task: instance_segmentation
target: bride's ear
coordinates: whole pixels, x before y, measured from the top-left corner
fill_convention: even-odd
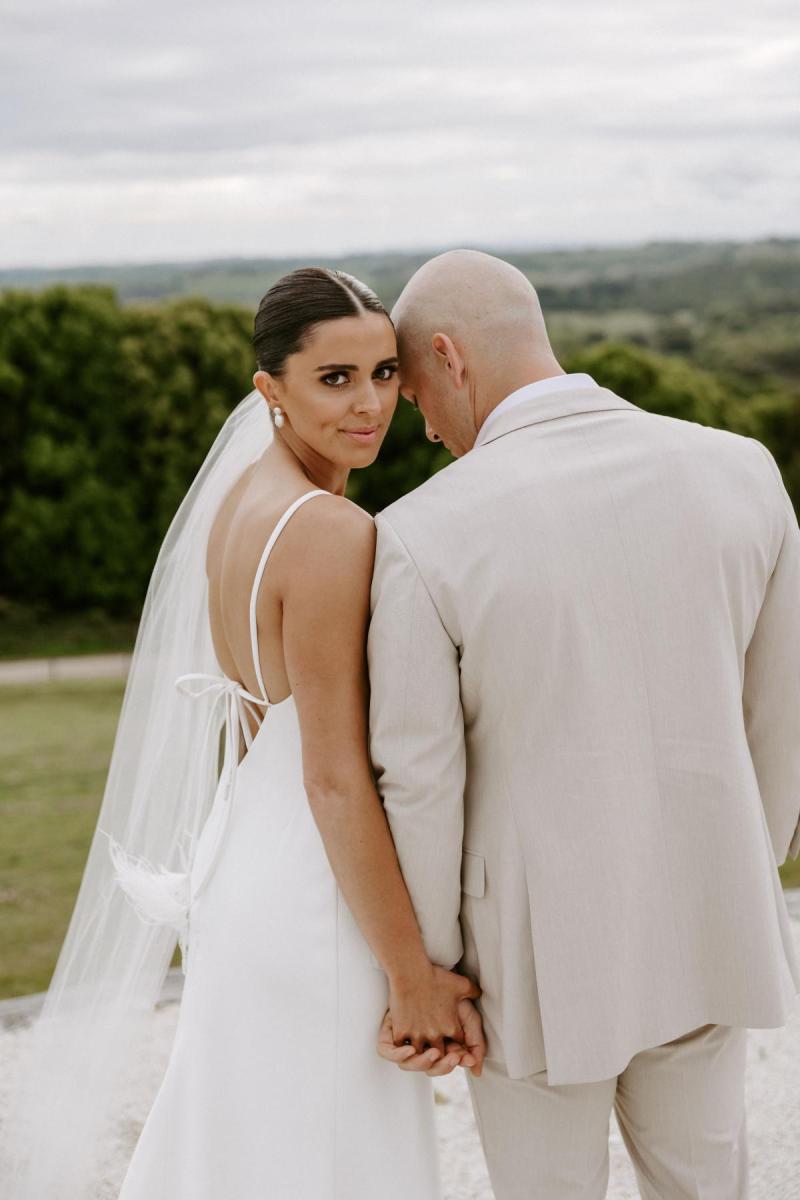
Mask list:
[[[268,372],[259,369],[254,374],[252,378],[253,385],[261,394],[268,404],[270,400],[270,395],[269,388],[271,381],[271,377]]]

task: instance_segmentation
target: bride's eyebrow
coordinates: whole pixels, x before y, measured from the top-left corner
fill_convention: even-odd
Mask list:
[[[316,369],[317,371],[348,370],[359,370],[357,364],[332,363],[320,365]],[[384,366],[397,365],[400,360],[395,356],[379,361],[374,369],[377,369]]]

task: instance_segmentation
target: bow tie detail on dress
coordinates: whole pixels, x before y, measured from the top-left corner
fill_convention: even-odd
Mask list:
[[[234,763],[238,760],[239,740],[237,733],[241,730],[247,749],[251,748],[253,737],[247,717],[247,711],[255,718],[259,717],[254,706],[268,707],[268,701],[247,691],[242,684],[223,674],[189,673],[179,676],[174,682],[178,690],[189,697],[198,698],[211,692],[217,692],[216,701],[209,714],[207,732],[213,724],[217,702],[223,699],[226,707],[226,734],[225,761],[229,759]]]

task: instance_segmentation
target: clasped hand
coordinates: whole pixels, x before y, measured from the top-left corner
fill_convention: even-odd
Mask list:
[[[421,971],[408,983],[390,980],[389,1006],[380,1028],[378,1050],[380,1056],[408,1071],[423,1071],[432,1077],[448,1074],[457,1066],[462,1066],[476,1076],[480,1075],[486,1050],[486,1044],[480,1015],[472,1001],[480,997],[480,988],[467,977],[429,963],[428,969]]]

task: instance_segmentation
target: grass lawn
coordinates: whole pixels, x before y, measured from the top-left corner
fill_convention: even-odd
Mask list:
[[[70,917],[100,805],[123,689],[122,680],[86,681],[0,687],[0,998],[46,989]],[[781,873],[785,886],[800,886],[800,859],[786,863]],[[172,962],[180,962],[177,950]]]
[[[45,990],[71,915],[101,801],[124,686],[121,679],[0,687],[0,998]]]

